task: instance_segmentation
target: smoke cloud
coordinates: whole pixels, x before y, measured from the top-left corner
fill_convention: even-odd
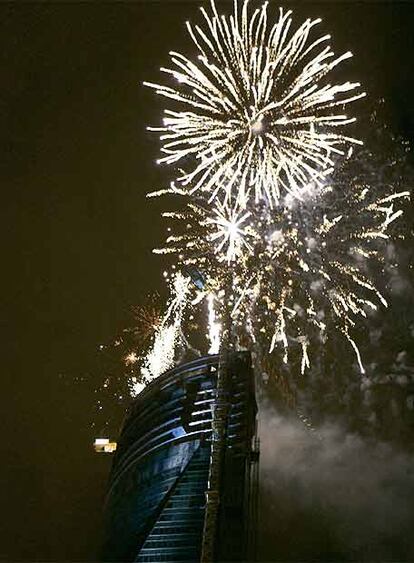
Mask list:
[[[414,561],[414,455],[397,449],[388,444],[370,441],[332,425],[326,425],[313,434],[298,420],[281,416],[273,406],[265,401],[261,404],[260,425],[261,452],[260,467],[259,527],[259,561]]]

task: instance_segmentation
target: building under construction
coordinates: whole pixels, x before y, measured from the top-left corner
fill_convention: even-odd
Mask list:
[[[203,357],[170,370],[146,387],[132,404],[123,427],[114,458],[106,503],[106,521],[103,560],[110,561],[164,562],[169,561],[254,561],[257,492],[258,452],[256,433],[256,406],[253,374],[249,352],[232,352],[225,356],[212,355]]]

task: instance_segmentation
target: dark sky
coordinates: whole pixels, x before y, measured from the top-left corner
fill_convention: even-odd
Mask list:
[[[3,512],[0,551],[2,560],[92,560],[98,534],[101,505],[108,462],[91,451],[90,408],[94,401],[93,386],[73,385],[64,374],[93,371],[94,353],[99,343],[109,339],[122,321],[128,307],[153,288],[161,287],[162,260],[151,255],[151,249],[162,237],[159,203],[145,201],[145,192],[162,187],[166,173],[154,164],[158,143],[145,130],[145,125],[156,123],[161,109],[151,93],[142,87],[143,80],[157,80],[159,67],[167,62],[168,51],[189,46],[183,23],[197,16],[198,2],[162,2],[121,3],[64,2],[50,3],[16,2],[0,4],[0,56],[1,60],[0,123],[3,240],[5,244],[3,338],[2,506]],[[336,51],[351,49],[356,57],[349,66],[349,77],[361,79],[372,101],[385,97],[385,118],[394,132],[414,141],[413,69],[414,51],[414,5],[410,3],[343,2],[303,3],[294,6],[299,19],[321,15],[326,29],[333,34]]]

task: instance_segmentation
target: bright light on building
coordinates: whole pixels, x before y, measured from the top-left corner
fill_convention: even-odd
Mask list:
[[[96,438],[94,444],[93,443],[94,448],[97,453],[111,453],[115,451],[117,447],[117,443],[116,442],[112,442],[107,438]]]

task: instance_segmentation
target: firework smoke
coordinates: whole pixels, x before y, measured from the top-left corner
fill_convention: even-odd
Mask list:
[[[384,443],[369,440],[348,432],[337,425],[327,424],[319,427],[319,440],[297,421],[283,417],[267,401],[260,406],[261,461],[260,466],[260,494],[263,501],[260,505],[261,541],[258,558],[263,561],[413,561],[414,549],[411,532],[414,514],[411,498],[414,493],[413,454]]]

